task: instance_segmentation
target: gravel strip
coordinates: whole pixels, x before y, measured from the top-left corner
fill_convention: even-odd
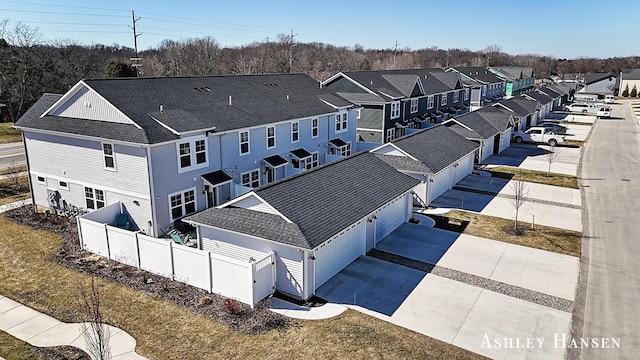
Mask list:
[[[408,258],[395,254],[373,249],[367,255],[383,260],[450,279],[506,295],[512,297],[555,309],[567,312],[572,312],[573,308],[573,301],[561,298],[493,280],[451,269]]]

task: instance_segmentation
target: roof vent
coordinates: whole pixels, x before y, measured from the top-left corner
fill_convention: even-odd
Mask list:
[[[228,98],[229,106],[232,106],[232,97],[230,94]]]
[[[373,80],[371,80],[370,83],[371,87],[373,84]]]
[[[159,107],[159,111],[162,113],[164,113],[164,109],[163,104],[160,104]]]
[[[291,99],[290,98],[289,94],[286,95],[287,100]]]

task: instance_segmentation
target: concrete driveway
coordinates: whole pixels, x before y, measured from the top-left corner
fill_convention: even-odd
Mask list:
[[[593,127],[588,125],[567,124],[563,124],[567,127],[567,134],[565,135],[567,140],[585,141]]]
[[[553,307],[545,306],[484,288],[482,284],[471,284],[434,274],[416,270],[367,256],[361,256],[317,290],[317,295],[331,302],[337,302],[392,323],[492,358],[519,358],[564,359],[566,349],[554,346],[555,336],[569,336],[571,314]],[[577,259],[543,251],[406,223],[378,244],[377,249],[425,262],[438,258],[436,270],[446,268],[505,283],[503,287],[513,286],[514,292],[520,287],[571,299],[577,278]],[[528,338],[543,338],[543,345],[530,348],[498,348],[494,345],[507,339],[523,342]],[[443,249],[447,249],[442,256],[437,256]]]
[[[512,143],[510,147],[506,149],[499,155],[492,155],[485,159],[484,163],[491,167],[504,165],[526,169],[546,172],[549,167],[548,156],[550,147],[547,145],[523,144],[518,144]],[[580,147],[555,146],[555,150],[557,153],[556,158],[551,167],[551,172],[556,173],[576,176],[577,172],[577,168],[580,160]]]
[[[499,217],[513,220],[515,216],[515,210],[509,196],[514,194],[512,182],[502,179],[472,175],[469,175],[457,184],[456,188],[447,191],[431,203],[435,207],[460,209],[477,212],[486,215]],[[579,190],[533,183],[525,183],[528,201],[523,204],[519,210],[518,219],[520,221],[582,232],[582,213],[580,208],[581,200]]]

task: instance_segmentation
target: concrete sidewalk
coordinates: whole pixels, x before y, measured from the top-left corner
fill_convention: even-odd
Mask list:
[[[77,323],[71,324],[65,323],[1,295],[0,296],[0,330],[5,332],[34,346],[41,347],[63,346],[67,345],[81,349],[88,353],[87,343],[82,333],[83,324]],[[134,359],[147,359],[135,353],[136,340],[130,335],[121,329],[108,325],[110,333],[109,343],[111,355],[113,360]]]
[[[292,318],[310,320],[318,320],[331,318],[342,314],[347,308],[346,306],[333,303],[328,303],[318,307],[306,307],[294,304],[278,298],[273,297],[271,300],[271,311]]]

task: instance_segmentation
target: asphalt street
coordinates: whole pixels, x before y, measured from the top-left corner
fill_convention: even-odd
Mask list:
[[[608,349],[588,347],[569,351],[569,358],[596,359],[628,359],[637,358],[640,347],[640,260],[640,202],[638,198],[640,191],[640,147],[638,123],[627,103],[620,103],[612,106],[614,119],[599,119],[584,149],[581,177],[580,181],[584,192],[583,204],[586,208],[581,278],[576,299],[576,308],[574,312],[574,338],[580,344],[580,338],[585,339],[619,338],[620,346]]]
[[[25,154],[23,144],[21,141],[16,143],[12,143],[0,144],[0,169],[5,168],[9,166],[14,162],[17,164],[25,164]]]

